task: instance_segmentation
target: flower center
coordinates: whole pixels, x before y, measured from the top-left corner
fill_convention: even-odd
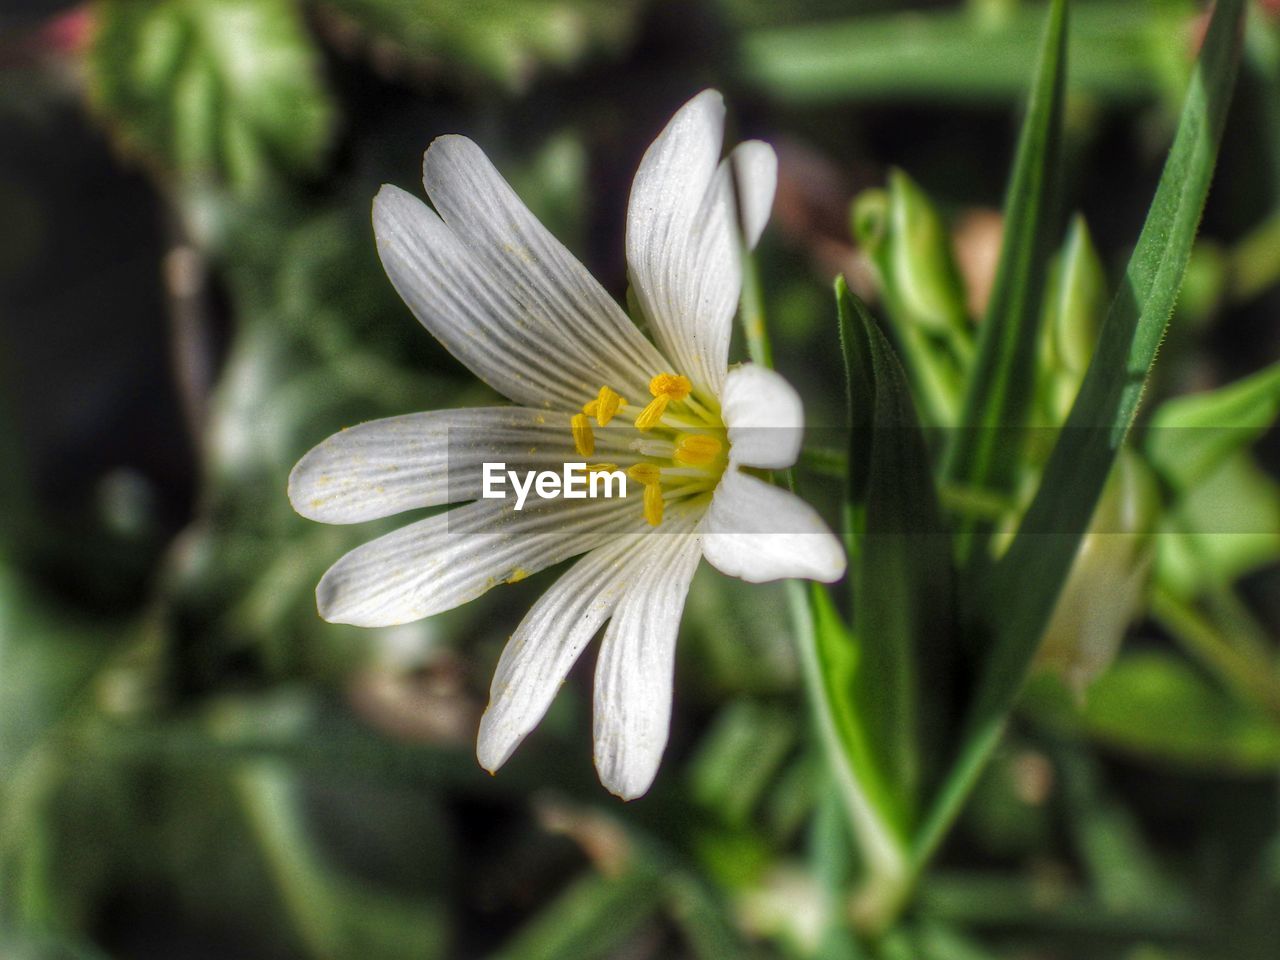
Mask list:
[[[570,425],[576,452],[583,457],[594,457],[598,449],[607,454],[610,463],[590,464],[587,469],[624,469],[631,481],[643,485],[643,516],[652,527],[661,524],[666,506],[674,502],[710,497],[727,465],[728,444],[721,415],[695,399],[689,378],[678,374],[658,373],[649,383],[651,398],[643,407],[630,403],[607,385],[601,386],[596,397],[583,405],[582,412],[572,416]]]

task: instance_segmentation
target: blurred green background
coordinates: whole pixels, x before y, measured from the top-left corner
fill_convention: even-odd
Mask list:
[[[654,792],[626,807],[600,789],[590,764],[590,655],[576,669],[544,723],[495,779],[473,760],[475,727],[501,645],[550,577],[547,573],[420,624],[372,631],[325,624],[315,614],[313,585],[333,559],[392,523],[330,529],[295,517],[283,492],[293,462],[332,431],[369,418],[494,399],[415,323],[380,270],[369,225],[370,201],[383,181],[419,190],[421,152],[435,135],[461,131],[479,142],[532,208],[619,299],[625,294],[622,230],[630,179],[646,146],[678,106],[706,85],[725,91],[733,139],[763,137],[781,156],[778,200],[758,258],[779,369],[804,391],[810,424],[840,425],[843,397],[830,282],[838,272],[873,302],[881,279],[850,233],[850,201],[905,169],[945,221],[972,314],[979,314],[998,250],[1001,201],[1044,8],[1006,0],[945,4],[811,0],[109,0],[81,5],[48,0],[0,7],[0,958],[615,958],[859,958],[843,893],[856,860],[808,723],[783,589],[747,586],[700,570],[682,627],[672,741]],[[1191,491],[1166,489],[1153,598],[1116,661],[1078,698],[1047,671],[1035,680],[1001,752],[914,901],[896,956],[926,960],[1274,958],[1280,938],[1280,508],[1275,402],[1256,443]],[[1147,405],[1254,375],[1280,353],[1280,4],[1252,6],[1244,62],[1202,234]],[[1180,0],[1094,0],[1073,4],[1065,197],[1085,219],[1112,283],[1142,223],[1189,75],[1204,10]],[[806,491],[830,508],[839,482],[814,475]]]

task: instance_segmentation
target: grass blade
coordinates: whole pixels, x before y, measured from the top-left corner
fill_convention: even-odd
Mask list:
[[[839,745],[846,787],[854,830],[869,861],[877,854],[866,850],[869,841],[900,855],[869,875],[862,922],[874,930],[894,915],[907,888],[901,851],[914,829],[931,757],[924,748],[940,741],[933,727],[949,703],[944,695],[952,594],[951,547],[938,503],[927,445],[901,364],[873,318],[840,279],[836,285],[840,330],[848,377],[851,436],[846,514],[856,621],[852,633],[845,628],[823,588],[814,588],[809,599],[814,625],[814,666],[820,673],[830,739]],[[920,664],[930,665],[929,697],[921,689]]]
[[[993,291],[980,333],[977,356],[971,369],[958,430],[953,436],[944,471],[948,483],[984,492],[1008,493],[1015,480],[1023,426],[1027,421],[1036,384],[1038,338],[1047,263],[1053,247],[1065,81],[1067,24],[1065,0],[1053,0],[1042,44],[1040,58],[1006,199],[1004,237]],[[981,544],[975,519],[963,518],[957,531],[957,546],[962,568]]]
[[[927,447],[901,364],[877,325],[864,325],[871,358],[875,396],[865,493],[865,528],[853,569],[855,597],[854,630],[862,645],[862,660],[855,675],[853,695],[863,713],[877,759],[909,819],[913,822],[928,764],[924,746],[939,743],[932,722],[949,705],[942,693],[948,688],[951,614],[951,544],[944,528]],[[923,697],[921,666],[928,665],[930,696]]]

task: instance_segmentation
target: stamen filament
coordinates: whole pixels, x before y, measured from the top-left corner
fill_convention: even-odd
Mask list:
[[[650,438],[641,438],[632,441],[629,445],[631,450],[644,456],[666,459],[673,459],[675,446],[672,442],[664,439]]]

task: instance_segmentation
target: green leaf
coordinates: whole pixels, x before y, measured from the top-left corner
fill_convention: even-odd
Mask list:
[[[981,668],[979,692],[963,748],[918,842],[917,856],[926,858],[942,837],[999,738],[1006,717],[1016,697],[1117,453],[1134,419],[1145,381],[1167,326],[1210,183],[1238,63],[1242,0],[1219,0],[1192,81],[1176,137],[1145,224],[1126,271],[1124,284],[1113,302],[1078,397],[1046,467],[1036,495],[1010,547],[985,582],[983,597],[974,609],[991,611],[992,652]]]
[[[1183,661],[1167,653],[1148,652],[1122,657],[1091,689],[1081,718],[1088,733],[1098,741],[1153,759],[1209,770],[1268,773],[1280,762],[1280,724],[1266,712],[1233,699]]]
[[[330,5],[350,16],[364,28],[390,41],[411,57],[444,59],[488,76],[515,89],[525,88],[542,65],[572,67],[596,49],[617,50],[630,35],[639,4],[636,0],[506,0],[437,0],[427,5],[420,0],[332,0]]]
[[[874,761],[887,780],[905,825],[913,819],[924,775],[923,744],[936,742],[923,717],[927,705],[934,714],[944,708],[951,595],[950,543],[941,519],[928,451],[903,370],[886,338],[844,287],[840,319],[856,317],[860,324],[843,334],[847,345],[863,339],[870,362],[873,398],[869,446],[852,452],[866,460],[864,499],[854,505],[865,517],[851,568],[855,602],[854,631],[861,645],[861,660],[853,678],[852,698],[863,718]],[[920,665],[929,664],[930,698],[922,697]]]
[[[331,137],[335,110],[320,80],[318,55],[293,3],[286,0],[107,0],[97,6],[97,27],[89,57],[90,98],[123,149],[185,179],[217,179],[245,193],[262,188],[278,175],[314,174],[321,165]]]
[[[827,757],[833,785],[847,813],[869,881],[891,900],[901,896],[907,887],[907,866],[904,843],[891,819],[892,798],[873,760],[862,722],[851,696],[854,678],[860,662],[860,650],[823,585],[786,582],[796,628],[798,648],[817,731]]]
[[[1228,459],[1212,475],[1177,500],[1164,518],[1156,542],[1156,581],[1179,597],[1190,598],[1217,587],[1228,586],[1240,577],[1267,564],[1280,561],[1280,484],[1256,464],[1246,451]]]
[[[939,742],[932,723],[944,711],[951,598],[950,542],[941,521],[926,444],[901,365],[880,329],[841,279],[836,285],[840,332],[847,368],[852,436],[847,512],[855,602],[856,631],[849,633],[824,587],[811,586],[808,601],[813,647],[804,649],[805,669],[816,676],[808,686],[821,692],[817,709],[838,785],[850,810],[852,826],[869,869],[868,887],[879,899],[871,926],[894,914],[896,899],[906,890],[901,851],[912,829],[927,765],[923,746]],[[922,696],[917,666],[930,664],[930,696]]]
[[[1041,48],[1040,58],[1005,203],[1003,243],[991,297],[980,331],[976,359],[971,367],[959,425],[948,450],[943,472],[949,482],[964,488],[1007,495],[1016,480],[1019,454],[1025,441],[1022,430],[1029,418],[1038,373],[1037,352],[1046,269],[1051,250],[1061,162],[1060,147],[1066,67],[1067,16],[1065,0],[1053,0]],[[963,567],[983,545],[974,517],[960,518],[956,544]]]
[[[1179,492],[1184,492],[1203,482],[1237,452],[1259,439],[1280,418],[1280,361],[1254,374],[1219,389],[1176,398],[1165,402],[1154,413],[1144,440],[1144,447],[1149,460],[1169,486]]]
[[[851,508],[846,518],[849,547],[854,549],[864,528],[864,515],[870,471],[870,458],[867,454],[871,444],[871,430],[875,409],[875,395],[870,342],[865,331],[875,324],[862,302],[851,293],[842,275],[835,282],[839,334],[846,377],[846,395],[848,411],[849,444],[847,458],[846,500]]]

